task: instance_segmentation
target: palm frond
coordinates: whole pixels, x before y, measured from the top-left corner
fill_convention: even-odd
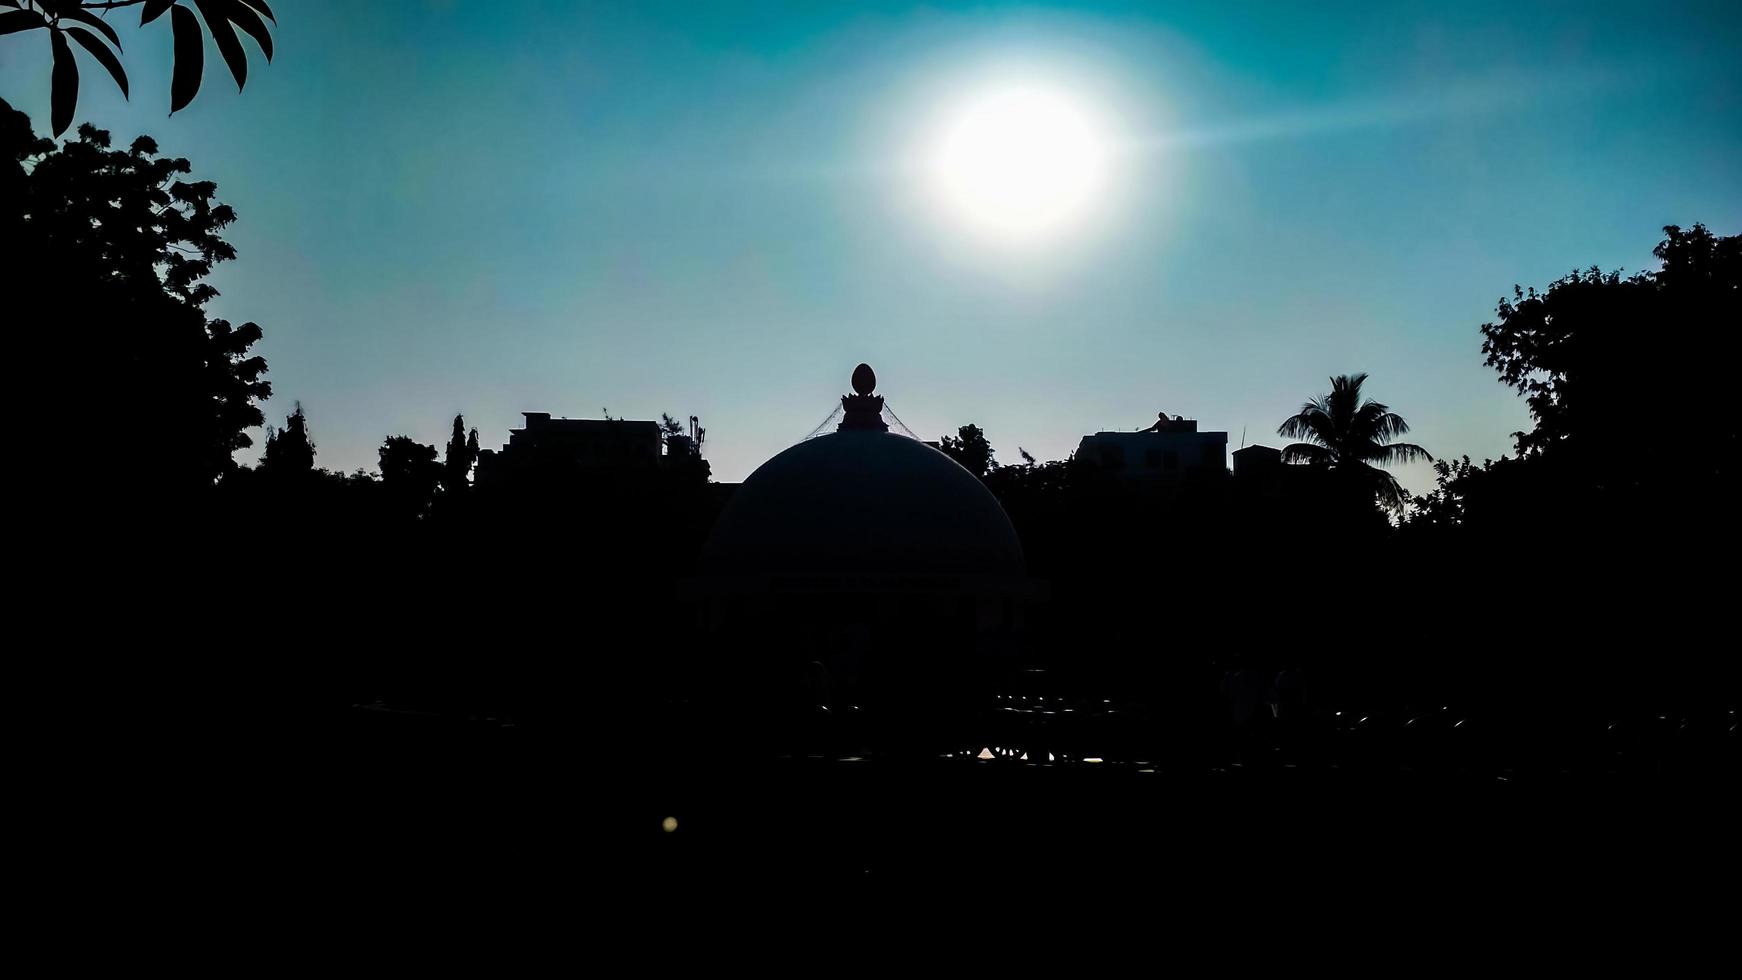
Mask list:
[[[1411,430],[1406,420],[1394,413],[1387,412],[1378,420],[1377,428],[1386,442],[1407,434]]]
[[[1391,443],[1380,448],[1373,461],[1385,465],[1401,464],[1415,462],[1433,462],[1433,457],[1424,448],[1412,443]]]
[[[1321,445],[1330,445],[1335,436],[1334,422],[1321,399],[1317,402],[1306,402],[1299,413],[1285,420],[1279,428],[1277,433],[1284,437],[1308,441]]]
[[[1335,376],[1330,379],[1332,387],[1330,392],[1323,399],[1327,414],[1338,423],[1340,428],[1348,429],[1347,423],[1353,420],[1360,403],[1362,386],[1367,378],[1365,373],[1354,375]]]
[[[1408,433],[1409,429],[1408,423],[1400,416],[1391,412],[1387,405],[1369,399],[1358,408],[1352,421],[1354,432],[1382,443],[1386,442]]]
[[[1281,452],[1281,458],[1284,463],[1298,463],[1322,465],[1327,465],[1333,462],[1334,457],[1332,451],[1322,446],[1306,443],[1295,443],[1284,448]]]
[[[1407,504],[1408,495],[1396,478],[1389,473],[1374,469],[1376,497],[1381,507],[1394,513],[1401,513]]]

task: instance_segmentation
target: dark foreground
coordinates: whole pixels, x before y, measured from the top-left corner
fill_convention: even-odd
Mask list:
[[[611,748],[584,735],[372,722],[327,727],[286,754],[282,782],[265,788],[265,805],[238,815],[240,839],[262,843],[289,887],[311,886],[335,903],[529,903],[546,913],[607,898],[620,911],[705,902],[715,915],[746,914],[766,897],[992,895],[1020,910],[1089,898],[1136,902],[1175,923],[1275,914],[1302,926],[1354,916],[1455,917],[1476,927],[1533,918],[1675,916],[1684,929],[1731,914],[1737,854],[1733,772],[1489,772],[1283,764],[1189,767],[1121,761],[1025,764],[1013,760],[721,757],[704,741],[662,759]]]

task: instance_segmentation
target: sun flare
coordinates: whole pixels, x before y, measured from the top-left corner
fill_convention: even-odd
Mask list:
[[[934,194],[946,212],[973,231],[993,241],[1020,244],[1049,240],[1081,223],[1102,197],[1109,172],[1109,147],[1105,126],[1088,107],[1062,90],[1037,84],[995,86],[972,95],[946,114],[927,165]]]

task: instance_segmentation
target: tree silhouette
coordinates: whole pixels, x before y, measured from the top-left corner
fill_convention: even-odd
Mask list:
[[[1283,461],[1321,467],[1336,475],[1343,482],[1369,493],[1386,509],[1399,513],[1409,498],[1395,478],[1378,467],[1432,458],[1424,449],[1414,444],[1393,441],[1410,430],[1406,421],[1383,404],[1361,396],[1366,373],[1331,377],[1331,392],[1306,402],[1300,411],[1280,425],[1277,434],[1300,441],[1283,448]]]
[[[944,437],[939,444],[941,450],[976,476],[983,479],[997,466],[993,450],[983,431],[976,425],[970,424],[959,427],[957,437]]]
[[[260,466],[262,471],[277,478],[294,478],[314,471],[315,446],[307,431],[306,420],[301,404],[297,402],[284,427],[276,430],[268,428],[266,445]]]
[[[441,485],[446,493],[456,494],[464,492],[469,485],[469,477],[479,454],[479,442],[477,430],[472,428],[468,439],[462,415],[456,415],[442,466]]]
[[[109,133],[86,126],[62,145],[33,136],[28,118],[0,100],[0,227],[11,255],[5,292],[10,322],[41,326],[19,342],[42,345],[25,360],[44,369],[30,381],[64,393],[72,375],[57,376],[52,366],[66,363],[66,344],[97,355],[80,359],[77,384],[114,404],[151,406],[155,425],[121,430],[108,460],[133,474],[135,487],[207,487],[233,466],[232,454],[253,444],[245,430],[265,421],[256,403],[270,396],[265,360],[248,352],[261,336],[259,325],[207,318],[202,307],[218,293],[205,279],[215,265],[236,255],[219,233],[236,219],[235,211],[215,200],[215,183],[180,179],[191,171],[188,160],[159,157],[156,142],[142,135],[125,151],[111,150]],[[66,411],[100,413],[93,400],[76,400]]]
[[[402,515],[415,520],[428,514],[443,474],[435,447],[418,443],[406,436],[392,436],[385,440],[378,455],[382,485],[394,509]]]
[[[122,50],[121,38],[105,16],[110,10],[141,5],[141,27],[168,13],[174,42],[174,62],[171,86],[171,113],[180,110],[192,101],[201,86],[205,44],[200,23],[201,18],[241,91],[247,79],[247,57],[237,30],[252,36],[269,62],[273,55],[273,40],[266,21],[277,22],[265,0],[191,0],[199,15],[173,0],[0,0],[0,7],[14,8],[0,13],[0,36],[40,29],[46,31],[52,49],[51,90],[51,132],[56,138],[68,128],[76,111],[79,82],[78,65],[68,44],[68,37],[85,49],[112,77],[125,97],[131,98],[127,76],[118,55]]]
[[[1535,424],[1531,432],[1515,433],[1519,454],[1564,453],[1578,457],[1581,465],[1599,466],[1615,446],[1627,445],[1636,470],[1672,465],[1682,452],[1696,448],[1716,461],[1735,458],[1737,429],[1728,399],[1737,348],[1735,323],[1742,322],[1742,236],[1719,238],[1698,223],[1687,231],[1670,225],[1653,253],[1663,261],[1660,271],[1622,278],[1619,272],[1603,273],[1595,267],[1557,280],[1543,293],[1514,286],[1514,299],[1499,301],[1496,321],[1482,325],[1484,355],[1504,383],[1526,396]],[[1674,384],[1678,415],[1697,424],[1699,446],[1691,446],[1660,417],[1642,411],[1640,359],[1647,350],[1675,356],[1673,377],[1650,379]]]
[[[1530,431],[1514,433],[1518,455],[1474,466],[1465,461],[1439,467],[1436,490],[1414,501],[1413,530],[1440,532],[1461,527],[1475,541],[1512,541],[1527,527],[1532,541],[1574,547],[1600,539],[1612,557],[1679,538],[1672,526],[1712,543],[1736,532],[1733,508],[1689,507],[1688,501],[1724,499],[1731,491],[1739,428],[1728,401],[1738,344],[1734,323],[1742,321],[1742,237],[1718,237],[1698,223],[1688,230],[1669,225],[1655,250],[1662,267],[1628,277],[1593,268],[1558,279],[1543,292],[1514,286],[1513,299],[1499,301],[1496,320],[1481,326],[1486,363],[1527,400],[1535,424]],[[1651,412],[1644,393],[1673,392],[1673,413]]]

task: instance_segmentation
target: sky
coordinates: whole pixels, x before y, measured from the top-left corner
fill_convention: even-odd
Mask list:
[[[228,236],[240,256],[214,274],[213,315],[261,324],[274,395],[263,409],[276,422],[302,402],[324,467],[371,470],[387,434],[442,444],[458,412],[494,447],[527,410],[577,418],[701,416],[715,479],[735,481],[813,429],[836,405],[857,362],[871,362],[892,410],[924,439],[979,423],[1003,460],[1064,458],[1087,432],[1144,427],[1163,409],[1249,444],[1283,445],[1275,427],[1338,373],[1368,372],[1368,392],[1411,421],[1413,439],[1438,456],[1498,457],[1529,422],[1523,403],[1482,364],[1479,327],[1516,283],[1541,287],[1574,268],[1647,269],[1665,223],[1742,233],[1742,6],[1731,3],[1203,3],[555,2],[277,2],[276,60],[268,67],[254,49],[247,90],[238,94],[208,41],[206,83],[190,108],[168,114],[169,27],[117,11],[133,95],[127,102],[82,50],[79,119],[113,131],[119,143],[148,132],[240,213]],[[917,168],[949,107],[997,79],[1024,79],[1067,94],[1103,123],[1113,163],[1090,216],[1047,240],[1012,247],[977,234],[947,213]],[[49,50],[41,33],[0,37],[0,94],[47,130]],[[1397,471],[1412,491],[1432,486],[1425,463]]]

